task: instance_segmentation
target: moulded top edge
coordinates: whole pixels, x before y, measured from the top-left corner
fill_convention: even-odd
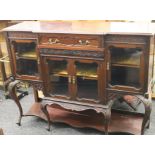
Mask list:
[[[150,36],[154,34],[155,34],[155,24],[153,23],[145,23],[121,22],[115,22],[95,21],[49,21],[27,21],[20,23],[3,29],[2,31],[9,32],[23,32],[42,33],[46,33],[75,34],[82,34],[101,35],[111,34],[130,35],[146,35]]]

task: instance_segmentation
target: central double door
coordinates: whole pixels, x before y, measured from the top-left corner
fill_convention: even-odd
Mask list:
[[[47,96],[55,98],[64,99],[83,102],[92,103],[99,103],[104,104],[105,98],[105,72],[104,61],[99,60],[77,59],[76,58],[72,59],[73,58],[48,57],[44,56],[42,60],[43,60],[43,72],[42,74],[44,79],[45,93]]]

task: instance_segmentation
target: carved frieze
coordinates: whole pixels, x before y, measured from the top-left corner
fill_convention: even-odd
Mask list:
[[[146,36],[142,36],[130,35],[107,35],[105,38],[105,42],[108,43],[108,42],[117,43],[137,43],[146,44],[148,39],[148,35],[146,38]]]
[[[97,113],[101,113],[105,114],[111,110],[111,107],[113,103],[112,100],[110,103],[109,101],[107,105],[99,105],[97,104],[91,105],[82,103],[80,104],[73,101],[73,103],[71,103],[63,101],[53,101],[51,98],[45,97],[42,102],[41,104],[44,105],[42,106],[56,104],[66,109],[76,111],[80,111],[89,110],[91,109],[96,111]]]
[[[37,82],[31,81],[33,82],[29,82],[33,87],[34,88],[37,90],[43,90],[43,83],[41,82]]]
[[[74,50],[76,51],[70,50],[64,50],[50,49],[40,49],[40,54],[43,55],[41,54],[45,55],[43,54],[47,55],[45,54],[50,55],[59,55],[72,56],[87,57],[104,58],[102,57],[104,57],[104,53],[103,52],[89,51],[80,51]]]
[[[33,33],[29,32],[8,32],[8,37],[11,38],[18,38],[16,39],[20,38],[21,40],[21,38],[26,39],[37,39],[37,35]]]

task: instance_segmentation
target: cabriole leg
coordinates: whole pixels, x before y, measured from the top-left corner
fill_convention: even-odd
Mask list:
[[[104,114],[104,117],[105,121],[104,119],[105,131],[105,135],[108,135],[109,131],[108,128],[109,130],[109,126],[111,118],[111,109],[107,109]]]
[[[46,104],[47,105],[42,105],[42,108],[41,108],[47,119],[48,125],[47,130],[50,131],[51,121],[50,123],[50,118],[47,108],[48,105]]]
[[[142,96],[137,95],[136,97],[139,99],[140,99],[144,106],[145,110],[145,112],[142,124],[141,130],[141,134],[143,135],[146,128],[149,128],[150,120],[150,116],[152,108],[152,104],[150,100],[145,98]]]
[[[151,102],[148,100],[146,98],[144,102],[143,100],[143,102],[145,109],[145,113],[144,118],[142,123],[142,127],[141,134],[144,134],[145,128],[149,128],[150,120],[150,116],[152,107],[151,106]]]
[[[19,110],[19,115],[20,113],[19,118],[17,123],[20,127],[21,125],[21,121],[23,114],[23,110],[18,98],[16,92],[16,87],[18,83],[19,85],[20,81],[16,80],[12,82],[11,81],[8,87],[8,90],[11,97],[15,102]]]

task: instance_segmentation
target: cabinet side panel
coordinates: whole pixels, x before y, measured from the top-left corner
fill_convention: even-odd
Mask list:
[[[148,74],[148,86],[151,80],[152,80],[154,75],[153,76],[154,72],[154,37],[151,37],[150,40],[149,56],[149,61]]]

